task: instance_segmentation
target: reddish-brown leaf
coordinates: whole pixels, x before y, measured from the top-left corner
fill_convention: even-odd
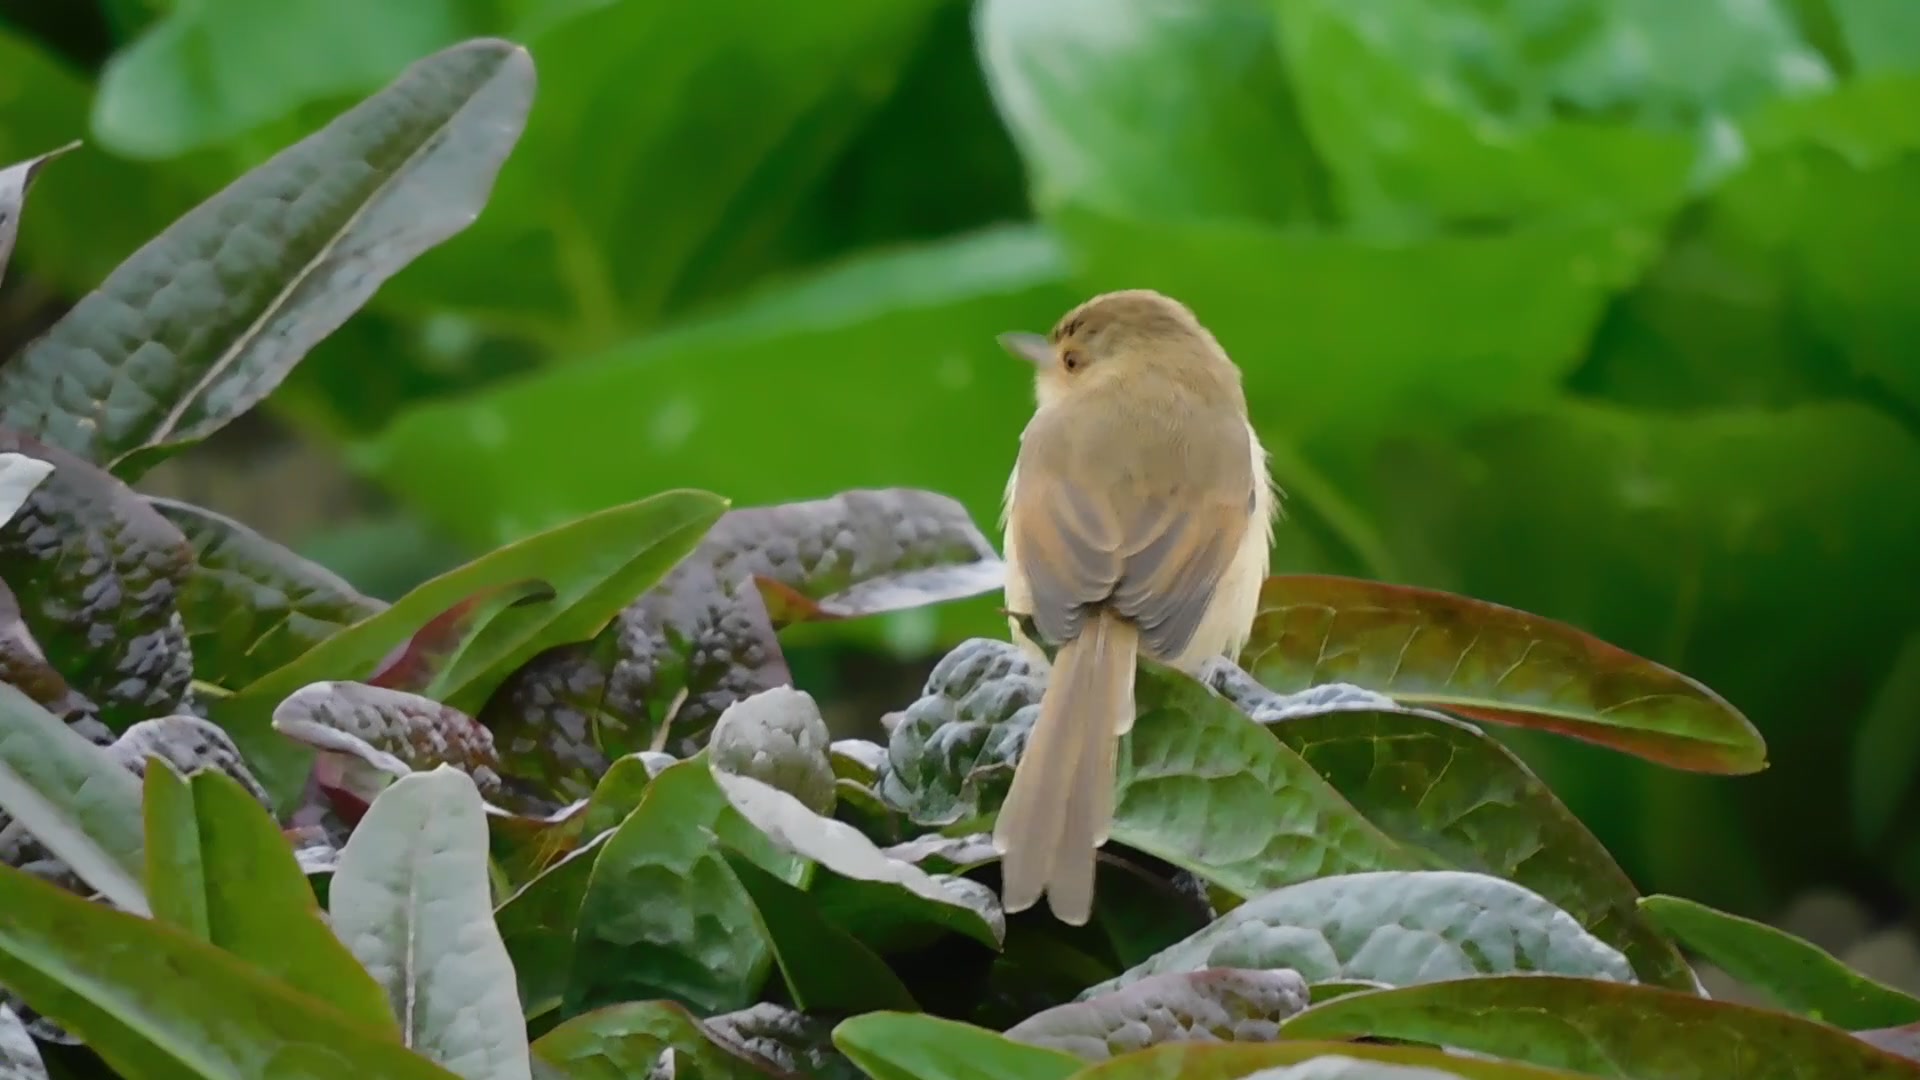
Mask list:
[[[554,588],[545,581],[530,579],[501,584],[479,591],[433,618],[379,662],[365,684],[437,697],[432,691],[434,682],[481,632],[502,612],[524,604],[550,601],[556,596]]]

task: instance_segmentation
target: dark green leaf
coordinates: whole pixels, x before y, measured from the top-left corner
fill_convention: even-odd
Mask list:
[[[490,623],[491,632],[464,653],[460,671],[470,673],[464,692],[475,693],[504,675],[506,665],[531,647],[558,643],[549,636],[562,633],[591,637],[615,611],[680,559],[724,508],[724,500],[702,492],[674,491],[602,511],[503,548],[418,586],[385,610],[334,635],[294,661],[253,682],[233,696],[211,703],[213,715],[236,739],[277,799],[289,799],[304,778],[306,752],[271,731],[272,713],[285,697],[313,682],[366,677],[388,653],[428,622],[463,600],[494,587],[538,577],[553,582],[559,600],[512,612]]]
[[[448,697],[449,679],[475,640],[509,609],[529,604],[545,604],[557,598],[554,589],[544,581],[531,580],[494,585],[466,598],[430,620],[403,643],[395,647],[366,680],[369,685],[420,694],[437,702]]]
[[[764,1003],[745,1009],[708,1018],[703,1024],[710,1036],[723,1044],[741,1048],[772,1063],[783,1071],[818,1080],[860,1080],[862,1073],[833,1046],[829,1023],[776,1004]]]
[[[16,597],[23,619],[42,651],[73,688],[100,706],[101,718],[117,730],[152,716],[177,711],[187,697],[192,676],[191,654],[175,601],[191,570],[191,552],[183,535],[120,481],[65,451],[12,431],[0,431],[0,451],[17,452],[52,463],[55,471],[35,489],[19,512],[0,529],[0,574]],[[14,401],[3,387],[8,375],[22,365],[19,357],[0,368],[0,404]]]
[[[342,629],[385,609],[386,604],[363,595],[330,571],[303,558],[235,520],[188,503],[149,496],[149,504],[182,531],[192,547],[195,561],[178,603],[191,643],[196,677],[211,684],[234,690],[291,661]]]
[[[1654,896],[1643,899],[1640,906],[1650,919],[1683,945],[1781,1006],[1850,1031],[1920,1023],[1920,1000],[1860,974],[1812,943],[1765,924],[1731,915],[1678,897]]]
[[[1075,1075],[1084,1080],[1236,1080],[1257,1074],[1268,1080],[1518,1080],[1583,1080],[1576,1074],[1508,1062],[1474,1059],[1422,1047],[1295,1040],[1269,1043],[1177,1043],[1151,1048],[1092,1066]],[[1287,1067],[1315,1062],[1314,1068],[1296,1071]]]
[[[463,1076],[503,1080],[529,1077],[528,1046],[512,965],[494,921],[487,865],[487,835],[483,803],[469,778],[448,766],[399,779],[375,800],[342,852],[329,889],[333,930],[381,985],[400,1024],[403,1043]]]
[[[11,868],[0,867],[0,964],[0,979],[38,1011],[66,1026],[121,1075],[184,1080],[255,1080],[267,1076],[289,1080],[334,1080],[351,1075],[396,1080],[453,1080],[453,1075],[382,1034],[219,949],[146,919],[83,900]]]
[[[11,686],[0,682],[0,809],[8,820],[3,827],[23,829],[107,900],[138,915],[148,911],[142,884],[144,869],[140,784],[114,757],[47,713]]]
[[[956,501],[932,492],[891,489],[848,492],[833,498],[728,511],[695,550],[657,587],[626,608],[594,644],[552,651],[518,671],[480,716],[500,740],[507,775],[562,802],[585,797],[612,757],[665,746],[690,753],[729,704],[791,680],[762,591],[770,582],[805,597],[859,597],[869,586],[891,593],[890,579],[926,567],[976,566],[983,577],[1001,572],[989,544]]]
[[[658,998],[682,1002],[705,1012],[722,1011],[752,1003],[768,971],[772,955],[750,898],[731,872],[716,836],[786,880],[794,880],[794,860],[776,853],[733,810],[704,758],[671,765],[654,778],[634,810],[602,846],[580,907],[564,1010],[571,1016],[612,1003]]]
[[[299,991],[328,1002],[364,1024],[398,1034],[385,995],[331,929],[281,830],[253,794],[221,772],[206,769],[187,781],[172,769],[148,767],[145,774],[146,884],[155,917],[247,961]]]
[[[761,869],[746,857],[734,856],[727,860],[737,879],[755,905],[775,959],[793,1001],[800,1008],[849,1014],[871,1009],[918,1009],[911,993],[886,964],[854,936],[823,918],[806,892]]]
[[[1907,637],[1891,666],[1890,673],[1855,731],[1850,782],[1855,829],[1862,844],[1872,848],[1885,839],[1902,806],[1920,791],[1920,725],[1912,721],[1920,712],[1920,632]]]
[[[91,741],[102,746],[111,743],[115,734],[98,719],[98,707],[72,687],[50,663],[21,616],[17,600],[0,579],[0,681],[13,686],[63,722],[82,732]]]
[[[833,1031],[833,1043],[874,1080],[1064,1080],[1082,1067],[1079,1059],[1063,1052],[1022,1044],[990,1031],[956,1021],[920,1014],[878,1011],[841,1022]]]
[[[267,396],[311,347],[339,326],[394,272],[470,223],[485,200],[497,170],[518,135],[532,96],[533,68],[525,51],[504,41],[478,40],[421,59],[376,95],[229,186],[135,253],[52,329],[0,370],[0,422],[132,477],[178,446],[200,440]]]
[[[560,1006],[570,978],[576,927],[594,865],[604,845],[605,834],[597,834],[579,848],[566,853],[501,903],[494,916],[515,972],[522,1007],[530,1019]]]
[[[1346,1038],[1364,1035],[1439,1044],[1602,1077],[1642,1080],[1652,1078],[1739,1077],[1743,1080],[1909,1080],[1920,1075],[1920,1063],[1905,1062],[1832,1027],[1783,1014],[1648,987],[1547,975],[1465,979],[1348,995],[1314,1007],[1283,1025],[1286,1038]]]
[[[831,735],[812,696],[790,687],[774,687],[731,704],[716,722],[707,750],[713,768],[757,780],[790,795],[815,815],[831,815],[835,802],[835,774],[827,752]]]
[[[695,1015],[677,1003],[665,1001],[634,1001],[595,1010],[565,1021],[534,1042],[532,1051],[539,1060],[554,1067],[564,1080],[630,1080],[650,1075],[660,1057],[669,1050],[675,1055],[669,1071],[676,1076],[681,1067],[704,1080],[761,1080],[781,1073],[773,1064],[713,1036]]]
[[[1002,116],[1028,168],[1035,202],[1045,210],[1067,199],[1110,212],[1166,219],[1250,219],[1280,222],[1324,215],[1326,183],[1302,128],[1274,36],[1274,6],[1261,0],[1197,0],[1172,6],[1147,0],[1059,0],[1046,4],[990,0],[980,5],[976,21],[981,59]]]
[[[1483,720],[1549,730],[1628,752],[1678,768],[1717,773],[1750,773],[1766,768],[1765,743],[1749,721],[1714,691],[1668,668],[1633,655],[1566,624],[1483,601],[1434,590],[1321,575],[1279,575],[1267,580],[1252,635],[1239,663],[1265,686],[1284,693],[1339,680],[1389,695],[1400,703],[1433,706]]]
[[[469,776],[484,797],[492,798],[501,788],[491,733],[458,710],[414,694],[351,682],[316,682],[287,697],[273,713],[274,730],[316,753],[315,775],[321,790],[334,799],[336,812],[353,822],[364,809],[353,803],[368,804],[395,779],[447,765]]]
[[[27,160],[0,168],[0,281],[4,281],[5,272],[16,242],[25,199],[37,174],[47,163],[79,146],[77,141]]]
[[[1193,1041],[1264,1042],[1278,1038],[1279,1022],[1308,1007],[1308,985],[1296,972],[1284,969],[1254,970],[1211,968],[1198,971],[1147,976],[1119,989],[1041,1012],[1005,1031],[1008,1039],[1067,1052],[1090,1061],[1104,1060],[1160,1043]]]
[[[1371,708],[1349,708],[1327,701],[1269,718],[1253,700],[1228,690],[1237,702],[1298,754],[1373,823],[1402,844],[1434,854],[1451,867],[1506,878],[1537,893],[1571,915],[1597,937],[1625,953],[1642,980],[1686,991],[1694,987],[1694,975],[1670,943],[1636,909],[1637,890],[1596,838],[1510,750],[1468,725],[1441,716],[1400,709],[1383,698]],[[1371,695],[1355,690],[1360,706]],[[1331,685],[1298,696],[1317,696]]]
[[[1292,968],[1308,981],[1365,979],[1403,986],[1489,973],[1546,972],[1631,982],[1634,974],[1624,957],[1535,893],[1495,877],[1453,871],[1417,871],[1336,875],[1293,885],[1251,899],[1202,930],[1106,984],[1089,989],[1082,998],[1128,985],[1150,975],[1216,968]]]

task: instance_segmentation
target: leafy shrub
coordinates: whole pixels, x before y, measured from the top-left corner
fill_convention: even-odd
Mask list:
[[[1765,745],[1747,720],[1705,687],[1559,623],[1446,593],[1306,574],[1270,578],[1248,651],[1200,682],[1145,663],[1092,924],[1077,929],[999,908],[988,831],[1035,712],[1043,680],[1008,643],[970,639],[939,661],[921,697],[887,719],[888,744],[831,739],[813,698],[789,685],[780,630],[992,593],[1003,567],[959,502],[901,488],[746,510],[699,491],[670,491],[562,525],[486,555],[383,605],[234,520],[128,488],[143,469],[250,408],[396,269],[473,219],[528,110],[534,77],[523,50],[483,39],[423,59],[380,94],[249,174],[150,243],[0,373],[0,570],[12,605],[0,645],[0,985],[0,1050],[10,1075],[166,1077],[839,1077],[1048,1080],[1068,1077],[1755,1078],[1920,1077],[1920,1005],[1785,934],[1672,897],[1641,897],[1592,835],[1480,722],[1545,729],[1699,773],[1748,774],[1765,767]],[[1776,999],[1777,1010],[1708,1000],[1679,948],[1689,946]],[[0,228],[15,223],[39,159],[0,172]]]

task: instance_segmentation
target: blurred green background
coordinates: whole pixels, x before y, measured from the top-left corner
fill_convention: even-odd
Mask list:
[[[993,344],[1005,329],[1043,330],[1072,303],[1108,287],[1154,286],[1190,302],[1244,366],[1252,411],[1291,499],[1274,565],[1444,587],[1560,618],[1702,679],[1748,713],[1771,743],[1772,769],[1741,780],[1684,776],[1556,739],[1514,738],[1643,885],[1770,918],[1812,888],[1844,890],[1861,925],[1912,915],[1920,892],[1920,5],[1905,0],[1033,0],[0,0],[0,161],[87,139],[37,183],[0,307],[0,348],[31,336],[167,221],[431,51],[471,35],[504,35],[532,49],[541,82],[528,130],[476,225],[402,273],[253,415],[142,484],[234,513],[387,597],[463,557],[588,511],[673,486],[706,487],[748,504],[816,497],[854,486],[913,485],[954,493],[989,530],[1031,398],[1025,373]],[[801,683],[875,715],[903,703],[939,644],[997,628],[988,600],[924,621],[819,637],[796,648]]]

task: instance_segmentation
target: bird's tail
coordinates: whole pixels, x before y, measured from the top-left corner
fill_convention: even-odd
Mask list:
[[[1107,840],[1112,817],[1118,736],[1132,726],[1138,632],[1131,620],[1103,611],[1095,613],[1078,637],[1061,648],[1054,659],[1037,718],[1016,769],[1012,787],[997,817],[993,843],[1002,856],[1003,908],[1011,914],[1034,905],[1044,891],[1055,918],[1072,925],[1084,925],[1090,917],[1094,890],[1096,849]]]

